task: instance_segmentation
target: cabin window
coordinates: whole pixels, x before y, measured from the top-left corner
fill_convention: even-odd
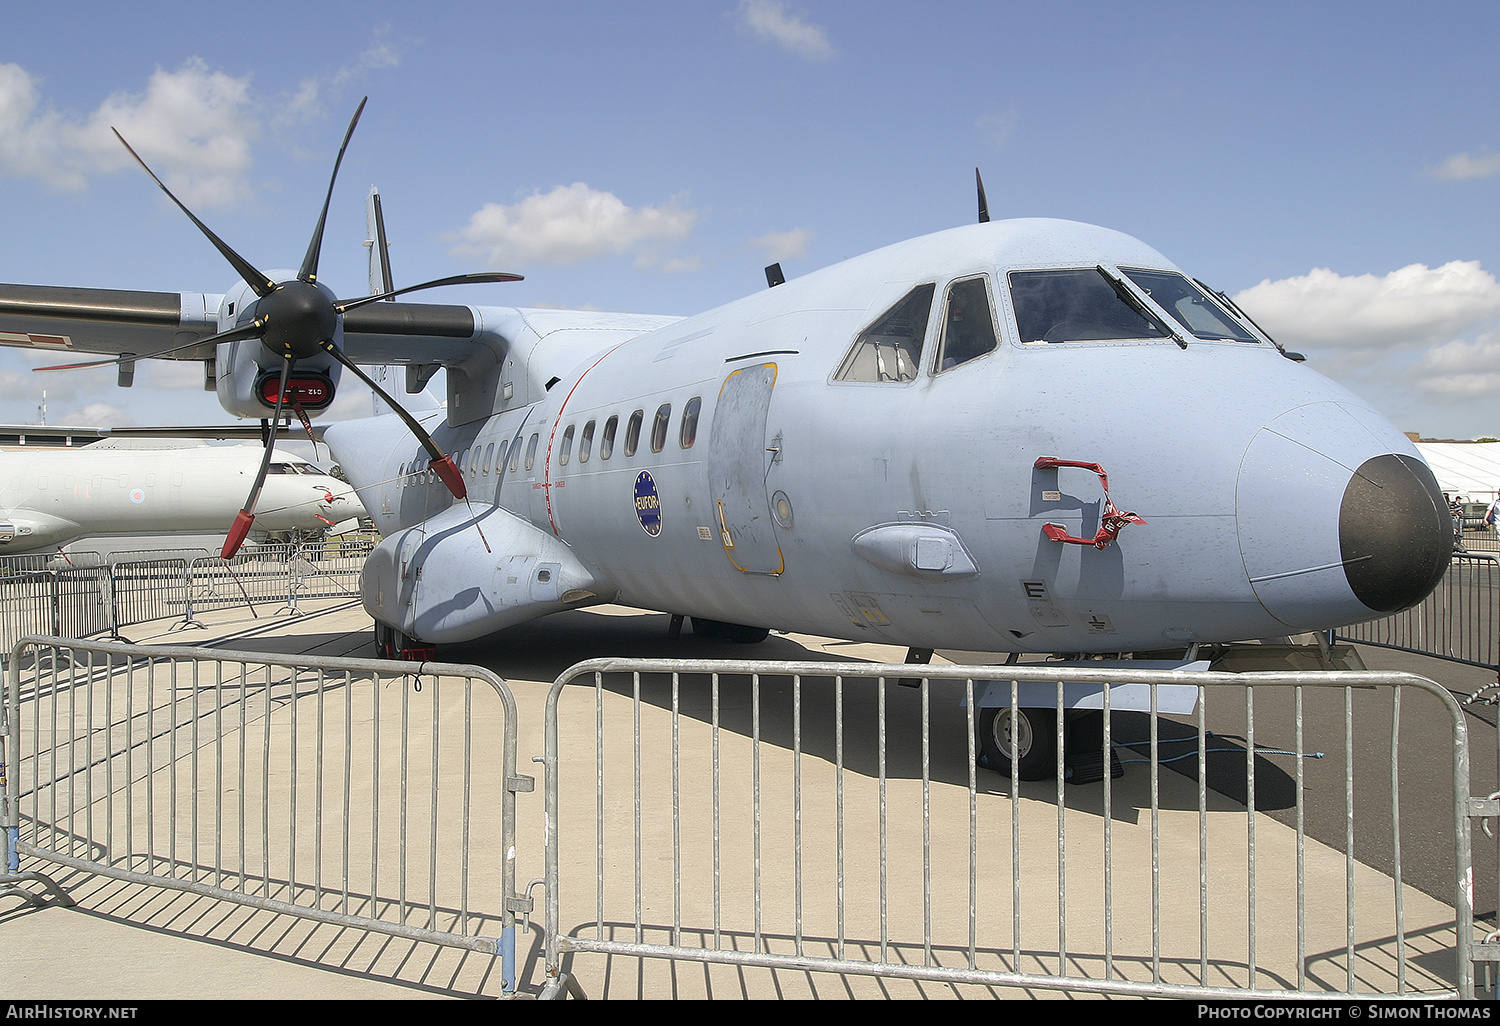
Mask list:
[[[606,421],[600,441],[599,454],[601,460],[608,460],[612,454],[618,423],[618,417],[613,415]]]
[[[654,417],[651,436],[651,452],[656,453],[661,452],[665,446],[671,411],[671,404],[664,404],[658,408]]]
[[[1172,333],[1159,319],[1139,309],[1131,299],[1120,293],[1097,267],[1010,272],[1009,284],[1020,340],[1024,343],[1050,343],[1111,340],[1154,340],[1170,338]]]
[[[569,464],[575,429],[575,425],[570,425],[565,429],[559,450],[558,463],[559,466],[565,466]]]
[[[539,433],[534,433],[531,437],[528,443],[525,454],[525,469],[529,472],[533,469],[536,450],[537,450],[539,442]]]
[[[948,288],[937,366],[939,372],[947,370],[994,351],[998,347],[988,279],[982,276],[956,282]]]
[[[496,447],[494,443],[489,443],[486,447],[481,469],[483,475],[487,476],[490,474],[492,466],[497,467],[504,463],[504,448],[505,442],[500,442],[501,447],[499,460],[498,464],[494,462],[495,449]]]
[[[685,406],[679,434],[680,448],[689,449],[694,445],[701,406],[701,397],[693,397]]]
[[[912,290],[859,335],[834,375],[834,380],[844,382],[907,382],[916,378],[935,291],[935,284],[923,284]]]
[[[627,425],[624,453],[627,457],[634,456],[637,450],[644,414],[643,410],[636,410],[631,416]]]
[[[591,420],[585,424],[580,438],[578,456],[578,460],[580,464],[588,462],[590,457],[595,430],[596,422]]]
[[[1217,302],[1180,273],[1161,270],[1120,268],[1123,274],[1197,338],[1207,340],[1258,343],[1256,337],[1233,319]]]

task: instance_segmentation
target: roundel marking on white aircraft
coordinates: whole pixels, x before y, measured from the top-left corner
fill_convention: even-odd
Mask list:
[[[138,488],[130,490],[130,501],[135,504],[140,504],[144,502],[146,497],[144,490]]]

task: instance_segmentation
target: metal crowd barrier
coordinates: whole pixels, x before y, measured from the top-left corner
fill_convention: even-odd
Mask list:
[[[1438,588],[1420,604],[1386,618],[1340,628],[1335,633],[1336,640],[1402,650],[1495,670],[1500,679],[1500,559],[1480,554],[1455,554]]]
[[[357,597],[359,572],[373,542],[336,539],[312,543],[265,544],[226,561],[202,551],[134,552],[130,559],[105,560],[96,553],[77,553],[68,557],[39,555],[0,557],[0,653],[9,652],[19,638],[31,634],[81,638],[107,633],[118,640],[122,628],[159,619],[178,618],[178,627],[199,626],[195,614],[209,609],[276,604],[277,610],[299,613],[299,599]]]
[[[1475,944],[1471,902],[1467,732],[1462,712],[1447,691],[1427,679],[1398,673],[1217,673],[993,667],[601,659],[577,664],[558,678],[547,699],[545,756],[547,996],[581,992],[577,960],[597,955],[698,963],[740,975],[758,969],[871,977],[981,986],[1182,998],[1253,998],[1374,996],[1473,997],[1472,960],[1493,961],[1495,945]],[[1454,868],[1449,902],[1439,902],[1402,883],[1398,747],[1355,772],[1353,705],[1360,688],[1361,729],[1399,733],[1402,703],[1438,702],[1452,732],[1451,785],[1422,799],[1452,807],[1452,836],[1432,839]],[[1147,764],[1085,786],[1065,785],[1061,756],[1055,779],[1013,781],[977,766],[975,687],[984,680],[1054,682],[1058,742],[1092,749],[1107,767],[1112,751]],[[1342,731],[1342,781],[1320,766],[1318,793],[1339,795],[1348,833],[1344,845],[1318,843],[1307,834],[1304,726]],[[1064,680],[1069,691],[1091,683],[1103,710],[1091,742],[1064,714]],[[1157,687],[1198,685],[1197,715],[1185,721],[1157,716]],[[1204,725],[1207,708],[1244,718],[1244,744],[1226,757]],[[1110,713],[1111,687],[1128,681],[1151,685],[1151,713]],[[1294,742],[1286,768],[1257,742],[1257,708],[1279,710],[1267,735]],[[1394,851],[1394,872],[1380,873],[1355,858],[1356,796],[1362,848]],[[1272,793],[1289,797],[1277,824],[1255,809]],[[608,963],[605,980],[644,973]],[[899,686],[916,671],[926,674],[917,687]],[[1211,772],[1230,779],[1205,786]]]
[[[18,873],[21,855],[122,880],[165,887],[322,923],[474,951],[500,958],[505,992],[516,991],[515,912],[530,908],[514,891],[515,792],[530,789],[530,778],[516,776],[516,706],[504,682],[483,668],[434,663],[236,654],[210,649],[134,646],[34,636],[18,642],[12,656],[0,733],[5,774],[0,819],[5,838],[0,893],[28,894],[26,882],[61,890],[42,873]]]

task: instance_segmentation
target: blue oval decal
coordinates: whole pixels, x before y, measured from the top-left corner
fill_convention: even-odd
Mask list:
[[[634,497],[637,516],[643,528],[650,537],[657,537],[661,533],[662,525],[660,500],[653,477],[648,472],[642,471],[636,479],[634,487]]]

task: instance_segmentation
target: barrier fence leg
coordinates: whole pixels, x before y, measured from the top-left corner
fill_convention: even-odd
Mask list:
[[[184,568],[184,610],[183,619],[172,626],[168,632],[189,628],[207,629],[205,625],[195,617],[193,605],[193,588],[192,561],[188,560]]]
[[[43,874],[35,872],[19,872],[19,798],[15,791],[18,769],[10,763],[11,756],[18,751],[19,721],[8,700],[0,709],[0,859],[0,897],[17,896],[38,907],[45,905],[45,901],[19,884],[36,882],[51,893],[59,904],[70,906],[75,902],[55,881]]]

